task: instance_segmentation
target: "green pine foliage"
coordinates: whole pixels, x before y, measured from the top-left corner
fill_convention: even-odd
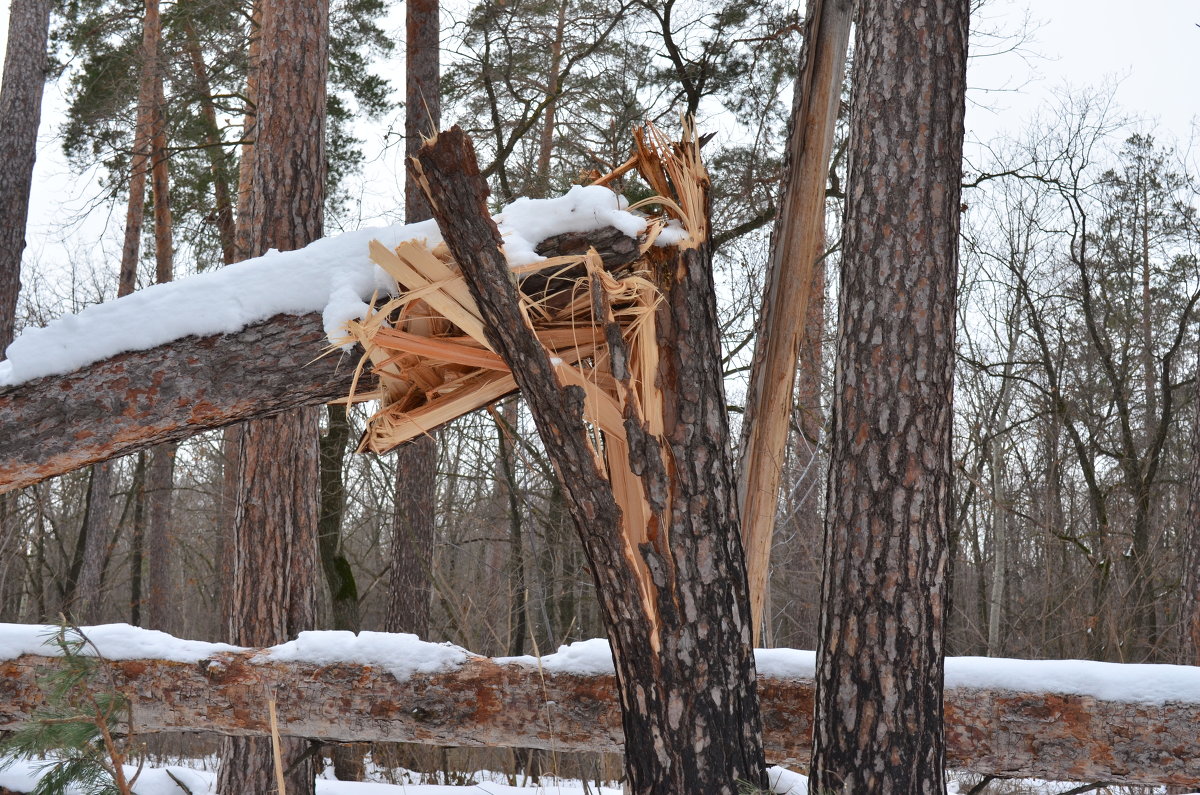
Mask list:
[[[249,42],[254,34],[250,0],[196,0],[196,2],[162,4],[162,56],[171,176],[171,200],[177,245],[188,253],[198,271],[221,262],[213,184],[220,179],[236,197],[238,159],[243,138]],[[110,200],[119,201],[128,184],[141,61],[143,3],[139,0],[65,0],[53,33],[54,50],[70,102],[60,136],[71,166],[80,173],[98,169]],[[394,50],[394,43],[379,25],[387,9],[383,0],[333,0],[330,9],[330,45],[327,156],[329,209],[336,212],[348,198],[340,186],[362,163],[361,143],[350,130],[355,117],[377,118],[393,108],[390,83],[370,70],[373,62]],[[215,112],[216,126],[207,122],[202,108],[209,103]],[[152,258],[153,247],[144,246],[146,259]]]
[[[46,644],[58,647],[63,663],[43,677],[41,684],[46,700],[45,706],[35,711],[28,722],[0,743],[0,770],[19,760],[45,760],[46,769],[32,795],[66,795],[69,787],[98,795],[129,795],[137,774],[127,781],[121,767],[140,752],[135,748],[131,706],[127,698],[114,687],[95,693],[88,685],[102,674],[103,661],[81,630],[63,622]],[[84,653],[90,645],[92,654]]]

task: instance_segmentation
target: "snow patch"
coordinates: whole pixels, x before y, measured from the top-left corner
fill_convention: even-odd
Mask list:
[[[1101,700],[1156,704],[1171,702],[1200,702],[1200,667],[1159,664],[1132,664],[1110,663],[1081,660],[1029,660],[975,657],[955,657],[946,659],[945,688],[980,688],[1026,692],[1044,692],[1091,696]]]
[[[6,349],[7,361],[0,361],[0,389],[44,376],[66,373],[121,353],[149,349],[190,335],[203,336],[235,332],[278,314],[322,313],[326,333],[334,343],[342,343],[344,322],[363,315],[365,304],[375,292],[386,293],[392,281],[369,260],[368,246],[372,239],[392,248],[405,241],[421,240],[434,247],[443,240],[434,221],[369,228],[319,240],[302,249],[288,252],[271,251],[260,257],[170,283],[151,286],[127,296],[51,321],[46,327],[27,330]],[[576,186],[560,198],[541,200],[519,199],[496,216],[510,264],[516,266],[542,260],[533,247],[547,237],[568,232],[584,232],[610,225],[633,237],[644,231],[647,222],[643,216],[627,211],[624,199],[603,186]]]
[[[98,652],[101,657],[111,660],[124,660],[149,658],[188,663],[198,662],[220,652],[239,651],[239,647],[226,644],[179,639],[164,632],[145,629],[125,624],[109,624],[81,628],[83,635],[92,643],[81,650],[84,656],[93,656]],[[0,659],[11,660],[26,654],[48,656],[61,656],[61,649],[53,642],[60,628],[55,625],[0,624]]]
[[[357,634],[347,631],[310,631],[299,633],[298,639],[266,649],[265,657],[273,661],[311,663],[319,665],[342,664],[358,664],[375,666],[387,670],[400,681],[419,673],[434,673],[451,670],[464,664],[471,654],[459,646],[422,641],[415,635],[363,631]]]

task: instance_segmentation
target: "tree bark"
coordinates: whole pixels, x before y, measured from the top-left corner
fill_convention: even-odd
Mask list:
[[[488,326],[488,339],[512,369],[533,414],[589,560],[610,639],[622,707],[628,784],[632,793],[732,793],[766,785],[745,580],[719,361],[714,295],[705,226],[699,227],[690,247],[657,251],[652,277],[665,294],[656,316],[660,359],[656,383],[663,393],[663,433],[653,437],[632,412],[626,415],[631,471],[640,478],[652,512],[645,543],[634,553],[623,536],[621,511],[592,446],[582,417],[582,390],[561,384],[553,364],[522,315],[496,227],[487,214],[486,191],[471,144],[456,127],[427,144],[410,164],[426,183],[434,213]],[[692,208],[707,221],[706,181],[694,140],[677,146],[676,154],[704,206]],[[633,556],[639,554],[651,574],[654,592],[645,594]],[[624,346],[614,325],[609,337],[615,363]],[[613,377],[627,382],[628,376],[616,363]]]
[[[143,450],[161,442],[180,441],[198,433],[298,407],[325,403],[348,395],[354,372],[353,362],[337,356],[319,356],[328,345],[320,314],[277,316],[236,333],[178,340],[149,350],[124,353],[62,376],[49,376],[0,390],[0,494],[98,461]],[[572,233],[545,239],[536,249],[546,257],[579,252],[594,244],[604,259],[619,264],[636,257],[637,243],[611,227],[584,234]],[[369,391],[372,385],[368,374],[358,388]]]
[[[806,329],[811,302],[822,298],[811,293],[824,285],[816,277],[825,248],[825,190],[845,68],[853,8],[851,0],[809,0],[800,67],[795,83],[793,109],[783,180],[768,266],[768,273],[742,428],[742,461],[738,489],[756,640],[761,631],[775,518],[801,343],[817,347],[817,371],[805,376],[820,386],[819,326],[815,340]]]
[[[233,548],[233,612],[230,618],[230,638],[236,643],[259,645],[277,644],[314,625],[316,607],[319,495],[318,426],[316,409],[306,408],[247,424],[242,431],[238,459]],[[299,248],[322,237],[326,170],[325,125],[329,12],[327,0],[261,0],[258,56],[252,68],[271,79],[257,81],[254,157],[250,181],[252,214],[247,225],[249,254],[258,255],[272,248],[285,251]],[[268,792],[274,787],[273,764],[269,743],[228,739],[223,745],[218,792]],[[289,791],[302,795],[314,793],[314,768],[310,759],[302,761],[306,743],[291,741],[283,750]]]
[[[945,747],[941,720],[948,536],[953,517],[951,447],[958,233],[968,12],[966,0],[933,0],[919,7],[887,3],[863,5],[857,31],[842,274],[817,675],[817,697],[812,786],[818,792],[945,793]]]
[[[430,631],[431,590],[435,520],[437,445],[436,436],[428,435],[411,441],[396,450],[396,484],[393,508],[390,585],[385,625],[390,632],[409,632],[427,639]],[[425,136],[431,135],[440,127],[440,5],[438,0],[411,0],[406,5],[406,157],[412,157],[419,149]],[[410,224],[433,217],[428,199],[411,175],[405,175],[405,221]]]
[[[51,0],[14,0],[10,5],[6,49],[0,92],[0,118],[6,120],[0,130],[0,161],[7,165],[0,171],[0,361],[14,336],[22,257],[25,246],[29,204],[43,93],[49,65],[47,46]],[[16,503],[14,495],[0,494],[0,548],[7,560],[19,560],[13,553],[16,542]],[[9,585],[13,572],[11,568],[0,577],[0,616],[14,619],[18,590]]]
[[[264,737],[269,731],[263,692],[277,695],[280,732],[287,736],[477,747],[520,746],[560,751],[622,751],[622,720],[614,675],[563,672],[528,661],[497,660],[472,656],[455,669],[396,678],[384,666],[349,663],[323,664],[272,660],[260,649],[218,653],[197,663],[134,658],[106,663],[89,685],[102,694],[115,688],[132,695],[139,734],[204,730],[232,735]],[[1059,780],[1109,781],[1131,784],[1200,784],[1200,757],[1195,752],[1195,727],[1200,721],[1200,703],[1179,701],[1160,704],[1107,700],[1082,695],[963,687],[946,690],[947,757],[953,768],[974,773]],[[757,685],[763,713],[765,757],[776,765],[804,765],[811,751],[814,684],[809,678],[760,673]],[[61,659],[27,655],[0,663],[0,731],[19,728],[44,701],[38,679],[61,664]],[[1153,673],[1129,671],[1130,681]]]
[[[1180,663],[1200,666],[1200,377],[1198,377],[1196,391],[1196,410],[1194,414],[1191,438],[1191,466],[1188,498],[1183,537],[1185,559],[1183,581],[1183,597],[1181,609],[1182,622],[1181,653]]]
[[[6,165],[0,172],[0,360],[13,337],[17,299],[19,293],[21,257],[26,243],[26,228],[43,92],[48,70],[47,45],[51,0],[12,0],[10,10],[6,52],[0,89],[0,117],[6,121],[0,131],[0,161]]]

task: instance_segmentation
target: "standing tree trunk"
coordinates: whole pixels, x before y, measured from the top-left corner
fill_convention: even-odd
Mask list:
[[[307,408],[244,425],[237,451],[232,551],[232,590],[229,641],[241,645],[274,645],[313,627],[316,606],[319,501],[318,426],[316,409]],[[259,17],[256,74],[271,76],[257,83],[256,128],[249,201],[252,212],[245,225],[249,254],[296,249],[322,237],[325,175],[325,125],[328,36],[328,0],[261,0],[255,15]],[[267,793],[275,788],[269,741],[227,738],[223,744],[217,791],[231,793]],[[289,770],[288,791],[300,795],[314,792],[314,770],[310,759],[304,759],[304,741],[284,742],[284,767]]]
[[[148,596],[147,627],[171,632],[178,630],[171,622],[174,615],[174,572],[171,564],[175,545],[171,524],[172,516],[174,469],[177,444],[169,443],[157,446],[148,451],[144,483],[146,507],[146,530],[148,538]],[[162,75],[160,70],[155,76],[155,104],[152,119],[151,152],[151,177],[153,192],[155,250],[156,257],[156,283],[162,284],[173,280],[173,226],[169,192],[168,154]]]
[[[942,712],[947,546],[953,516],[951,440],[959,206],[969,3],[965,0],[932,0],[919,6],[891,3],[863,4],[857,28],[847,197],[828,489],[828,508],[817,671],[812,788],[821,793],[945,793],[945,756]]]
[[[1180,660],[1182,664],[1200,666],[1200,376],[1197,380],[1195,411],[1191,439],[1191,468],[1187,512],[1182,540],[1185,552],[1185,562],[1183,584],[1181,655]]]
[[[151,170],[155,117],[160,112],[161,78],[157,69],[161,35],[161,22],[158,0],[145,0],[140,73],[126,218],[117,296],[130,295],[136,288],[140,246],[144,223],[147,173]],[[85,521],[81,527],[83,556],[82,565],[74,593],[76,604],[71,607],[76,620],[88,623],[98,621],[101,607],[100,595],[104,552],[114,531],[113,522],[115,511],[112,502],[112,461],[93,465]]]
[[[48,70],[47,45],[51,0],[13,0],[10,6],[7,46],[0,89],[0,118],[5,119],[0,131],[0,158],[5,165],[0,171],[0,360],[13,337],[17,301],[20,285],[20,266],[23,253],[42,99]],[[3,507],[0,503],[0,521],[3,521]]]
[[[814,276],[825,248],[825,190],[845,66],[853,6],[851,0],[809,0],[800,70],[796,80],[793,111],[781,197],[768,266],[768,277],[750,381],[742,434],[742,463],[738,490],[750,588],[751,610],[757,638],[761,631],[778,494],[801,343],[812,332],[806,332],[813,289],[823,289],[823,280]],[[806,383],[819,382],[819,352],[816,357],[818,372],[806,374]],[[810,347],[821,343],[810,336],[806,341]]]
[[[457,127],[422,148],[410,166],[423,174],[437,221],[487,325],[488,342],[504,357],[529,405],[587,555],[610,640],[623,716],[628,786],[635,795],[730,794],[766,786],[748,600],[722,384],[708,233],[708,183],[694,139],[665,150],[659,142],[640,149],[647,182],[671,193],[691,235],[680,248],[652,249],[651,278],[664,293],[656,313],[658,364],[654,385],[662,392],[661,433],[653,433],[632,402],[625,409],[629,469],[647,504],[643,541],[634,548],[624,534],[622,513],[582,418],[583,390],[567,386],[522,314],[497,228],[487,214],[487,190],[469,140]],[[614,378],[629,387],[628,355],[615,322],[607,329]],[[612,317],[603,297],[593,295],[599,318]]]
[[[396,451],[397,474],[393,518],[392,557],[386,629],[391,632],[409,632],[427,639],[430,630],[431,576],[435,530],[437,441],[431,434],[414,440]],[[410,0],[406,5],[407,48],[406,55],[406,156],[411,157],[420,148],[423,137],[434,133],[440,125],[440,9],[438,0]],[[408,224],[432,218],[428,200],[411,176],[407,176],[405,187],[405,219]]]

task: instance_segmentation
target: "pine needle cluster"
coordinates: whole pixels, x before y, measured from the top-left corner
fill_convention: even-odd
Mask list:
[[[45,705],[36,710],[26,724],[0,743],[0,771],[18,760],[43,760],[45,770],[32,795],[66,795],[68,788],[98,795],[131,795],[133,785],[141,771],[142,755],[135,751],[131,703],[118,689],[97,649],[78,627],[71,625],[64,620],[45,644],[57,647],[62,659],[61,664],[41,678],[39,683],[45,695]],[[134,756],[138,757],[138,769],[132,777],[126,775],[124,765]],[[109,676],[107,688],[94,687],[95,680],[105,673]]]

